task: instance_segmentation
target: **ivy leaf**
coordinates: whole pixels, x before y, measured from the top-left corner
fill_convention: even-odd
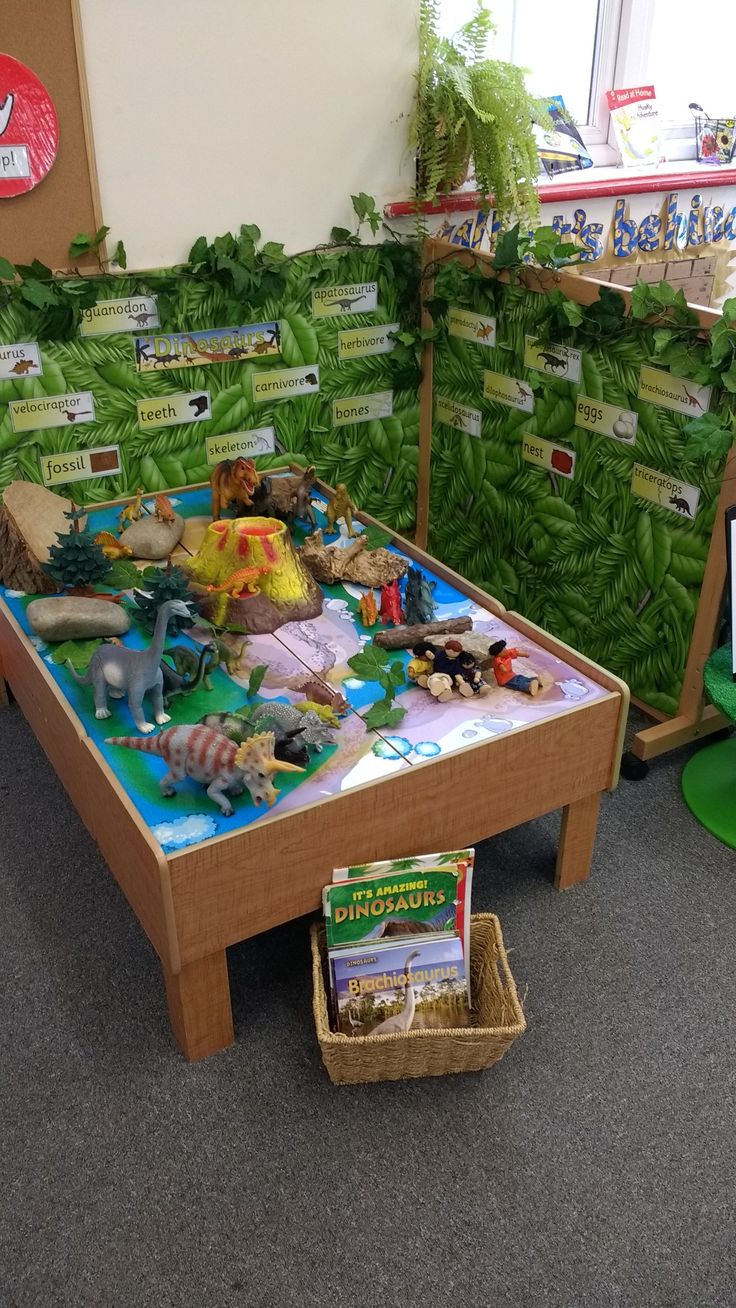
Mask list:
[[[603,286],[600,289],[598,301],[592,303],[589,307],[587,316],[590,321],[598,326],[602,334],[614,333],[619,329],[625,313],[625,302],[623,296]]]
[[[429,313],[435,323],[446,315],[448,308],[448,300],[442,297],[437,296],[424,300],[424,307]]]
[[[730,392],[736,392],[736,360],[730,366],[728,370],[722,373],[721,378],[722,385]]]
[[[81,255],[88,252],[91,248],[91,238],[87,235],[79,232],[70,243],[68,253],[70,259],[76,259]]]
[[[44,284],[34,279],[28,279],[21,284],[20,295],[27,303],[39,308],[51,307],[56,304],[56,295]]]
[[[369,645],[363,650],[347,659],[348,666],[363,680],[372,681],[378,680],[379,676],[385,671],[388,660],[387,652],[374,645]]]
[[[519,243],[520,227],[518,222],[514,227],[503,233],[498,239],[493,260],[494,269],[500,270],[515,267],[520,262]]]
[[[92,238],[91,245],[92,243],[92,248],[96,248],[104,241],[110,230],[109,226],[102,226],[97,230]]]
[[[249,679],[247,693],[249,698],[255,697],[261,685],[267,670],[267,665],[257,665],[252,668]]]
[[[113,252],[111,262],[115,264],[119,267],[124,270],[127,268],[127,254],[122,240],[118,240],[118,241]]]
[[[363,717],[363,721],[366,727],[371,730],[388,727],[393,729],[405,716],[406,710],[400,706],[391,707],[389,700],[380,700],[374,703]]]
[[[141,574],[138,568],[128,560],[121,559],[113,562],[106,583],[116,591],[132,589],[140,584]]]
[[[188,262],[191,264],[200,264],[207,261],[209,249],[208,242],[204,236],[199,236],[190,250],[188,256]]]
[[[583,321],[583,307],[579,304],[571,300],[564,299],[562,306],[562,311],[569,325],[574,326],[580,325]]]
[[[687,423],[684,428],[684,433],[687,439],[686,450],[688,457],[695,459],[710,456],[720,460],[728,451],[733,439],[733,433],[723,427],[717,415],[708,413]]]
[[[632,316],[639,318],[646,318],[651,312],[651,302],[649,285],[638,279],[631,290],[630,303]]]
[[[367,220],[373,235],[377,233],[382,221],[380,214],[376,210],[374,197],[363,192],[358,195],[351,195],[352,206],[360,224]]]
[[[388,665],[388,676],[391,684],[395,687],[403,685],[405,680],[404,667],[398,659]]]
[[[0,280],[11,281],[15,279],[15,268],[7,259],[0,257]]]
[[[331,243],[340,245],[347,244],[356,243],[356,239],[349,229],[343,227],[335,226],[331,230],[330,239]]]
[[[63,666],[69,660],[75,669],[85,668],[94,652],[102,643],[101,639],[94,638],[85,641],[69,640],[55,647],[51,656],[54,664]]]

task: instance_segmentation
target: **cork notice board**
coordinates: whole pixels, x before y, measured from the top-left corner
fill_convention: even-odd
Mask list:
[[[57,158],[46,178],[24,195],[0,198],[0,254],[14,263],[28,263],[35,257],[55,269],[69,266],[68,246],[76,232],[94,232],[101,224],[95,172],[88,130],[89,121],[76,0],[0,0],[0,50],[27,65],[45,85],[55,105],[59,126],[59,145]],[[4,91],[0,85],[0,101]]]

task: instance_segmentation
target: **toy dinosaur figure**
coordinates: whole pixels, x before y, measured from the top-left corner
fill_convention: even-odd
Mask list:
[[[255,584],[259,576],[272,570],[270,566],[249,566],[234,571],[221,585],[207,584],[206,591],[214,593],[226,592],[232,598],[241,598],[244,590],[249,594],[258,593],[259,587]]]
[[[407,575],[404,602],[405,621],[407,625],[415,625],[427,623],[433,620],[436,609],[432,595],[432,591],[436,583],[430,583],[418,568],[410,567]]]
[[[110,738],[105,743],[135,749],[160,756],[169,767],[160,784],[161,794],[166,797],[174,796],[176,784],[188,776],[205,786],[207,794],[226,817],[232,816],[234,810],[225,793],[241,794],[246,787],[255,806],[264,803],[270,808],[278,796],[271,778],[275,772],[300,772],[304,769],[274,758],[274,733],[265,732],[251,737],[239,746],[219,732],[202,725],[183,725],[170,728],[147,740],[132,737]]]
[[[132,557],[133,552],[131,548],[123,544],[109,531],[100,531],[93,539],[93,543],[100,547],[105,557],[110,560],[114,560]]]
[[[128,697],[128,706],[137,729],[144,733],[154,731],[154,724],[146,721],[143,712],[143,698],[146,693],[150,693],[156,723],[160,725],[170,720],[164,709],[163,696],[164,679],[160,664],[169,620],[174,614],[192,621],[188,608],[182,601],[172,600],[164,603],[158,611],[151,644],[144,650],[104,645],[95,650],[84,674],[80,676],[68,660],[66,666],[76,682],[81,685],[92,685],[94,694],[95,715],[99,720],[111,716],[107,703],[108,689],[114,698]]]
[[[136,496],[133,502],[126,505],[118,515],[118,523],[121,530],[129,525],[133,522],[139,520],[141,516],[141,500],[144,493],[144,487],[139,487],[136,492]]]
[[[212,657],[210,671],[222,664],[229,676],[234,676],[239,672],[244,652],[249,643],[248,638],[243,638],[237,650],[213,631],[208,640],[215,646],[216,653]]]
[[[305,770],[309,764],[309,753],[306,745],[301,738],[302,728],[285,731],[276,722],[270,722],[269,727],[273,732],[275,739],[274,754],[278,760],[293,764]],[[238,713],[221,712],[207,714],[199,720],[202,725],[219,732],[238,746],[257,733],[257,729],[248,718]]]
[[[358,615],[363,626],[368,627],[375,625],[378,621],[378,615],[374,593],[372,587],[366,594],[362,596],[358,603]]]
[[[306,678],[297,688],[300,692],[304,694],[306,699],[318,705],[327,705],[335,715],[344,715],[348,710],[348,703],[344,695],[316,677]]]
[[[169,500],[164,494],[157,494],[154,503],[154,513],[157,520],[164,523],[174,523],[176,516]]]
[[[191,693],[203,684],[206,690],[211,691],[213,687],[208,675],[212,668],[212,656],[217,654],[213,641],[202,645],[198,656],[195,651],[185,646],[175,646],[165,651],[165,655],[160,662],[164,680],[164,706],[168,709],[171,701],[176,695]],[[173,668],[165,661],[171,657]]]
[[[309,700],[306,700],[295,703],[294,707],[299,710],[302,714],[313,713],[324,723],[330,727],[339,728],[340,723],[336,715],[330,706]]]
[[[325,745],[335,744],[330,728],[320,720],[316,713],[309,711],[303,712],[295,706],[277,701],[271,701],[258,705],[251,713],[251,720],[262,726],[271,721],[278,724],[286,731],[298,729],[303,733],[304,743],[312,745],[319,753]]]
[[[351,538],[356,536],[352,522],[352,512],[357,512],[357,508],[350,498],[345,483],[339,483],[326,506],[326,519],[325,534],[332,534],[337,530],[336,523],[339,518],[343,517],[346,523],[348,534]]]
[[[213,522],[219,520],[223,512],[233,503],[240,509],[253,507],[253,493],[259,485],[260,478],[253,462],[242,458],[231,460],[223,460],[214,467],[210,476],[211,498],[211,514]]]
[[[403,624],[403,617],[398,582],[396,580],[381,586],[380,597],[380,618],[382,625],[392,621],[395,625]]]
[[[298,520],[308,520],[312,528],[316,528],[316,521],[311,502],[310,494],[316,479],[315,468],[311,466],[305,469],[290,463],[291,473],[276,477],[264,478],[254,495],[254,504],[257,512],[265,516],[275,516],[288,523]]]

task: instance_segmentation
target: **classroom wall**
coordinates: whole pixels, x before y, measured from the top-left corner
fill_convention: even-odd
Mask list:
[[[113,241],[123,238],[131,267],[163,266],[184,258],[199,233],[212,237],[243,222],[257,222],[266,239],[281,240],[291,254],[327,240],[332,225],[352,225],[351,194],[363,190],[375,196],[378,208],[410,190],[413,166],[406,143],[417,56],[417,0],[239,0],[79,0],[102,210]]]

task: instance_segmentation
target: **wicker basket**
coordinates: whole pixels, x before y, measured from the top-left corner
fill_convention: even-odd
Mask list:
[[[434,1030],[414,1030],[403,1033],[362,1036],[349,1036],[330,1030],[324,928],[313,924],[311,932],[314,1019],[323,1061],[330,1078],[334,1084],[351,1084],[441,1075],[480,1070],[498,1061],[527,1026],[508,963],[498,918],[491,914],[476,914],[471,917],[470,969],[473,1004],[471,1027]]]

